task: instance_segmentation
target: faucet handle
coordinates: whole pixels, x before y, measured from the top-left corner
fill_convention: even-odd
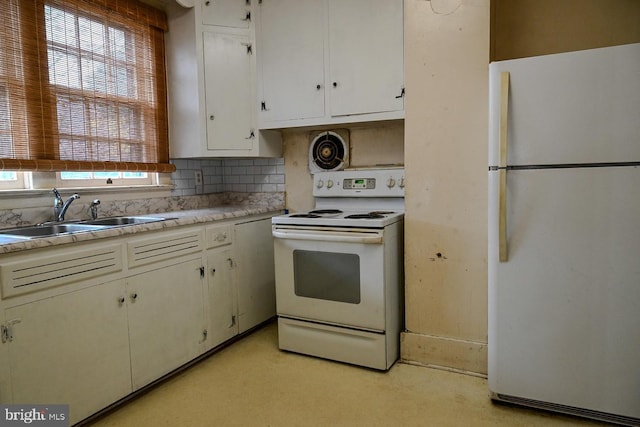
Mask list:
[[[54,205],[61,205],[63,202],[60,194],[56,188],[53,188],[52,191],[54,195]]]
[[[98,215],[98,206],[101,203],[99,199],[94,199],[90,204],[89,209],[91,216],[93,220],[97,219]]]

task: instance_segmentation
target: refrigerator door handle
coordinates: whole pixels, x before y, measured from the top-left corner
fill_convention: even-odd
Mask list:
[[[508,262],[507,231],[507,211],[506,190],[507,156],[508,111],[509,105],[509,84],[510,76],[509,72],[501,72],[501,79],[499,137],[499,162],[498,166],[499,170],[499,262]]]

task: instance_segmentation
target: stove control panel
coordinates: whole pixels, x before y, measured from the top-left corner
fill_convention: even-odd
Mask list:
[[[314,176],[313,196],[317,197],[404,197],[404,168],[390,168],[388,169],[359,169],[339,171],[317,172]]]
[[[345,178],[343,181],[343,189],[350,189],[354,190],[361,189],[376,189],[376,178]]]

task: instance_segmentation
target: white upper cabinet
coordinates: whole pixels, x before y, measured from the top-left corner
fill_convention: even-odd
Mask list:
[[[262,129],[396,119],[404,119],[403,38],[403,0],[262,0],[255,9],[260,96],[259,124]]]
[[[166,4],[170,30],[165,35],[168,91],[170,154],[171,158],[233,157],[280,157],[282,153],[282,138],[278,131],[258,131],[257,116],[258,100],[256,90],[255,30],[251,19],[251,3],[247,0],[200,0],[190,9],[186,9],[173,2]]]
[[[398,111],[403,110],[403,8],[402,1],[380,0],[329,0],[329,75],[332,82],[328,92],[331,100],[331,115],[336,116]]]
[[[254,86],[251,71],[252,45],[248,36],[209,32],[203,32],[205,82],[205,99],[207,118],[207,149],[212,150],[231,150],[236,149],[251,150],[255,136],[254,113]]]
[[[250,0],[204,0],[202,3],[202,23],[205,25],[210,25],[237,28],[248,29],[251,18],[251,4]]]
[[[262,89],[261,119],[266,122],[314,118],[322,118],[325,114],[325,96],[324,92],[325,78],[324,61],[325,9],[323,1],[275,0],[263,0],[260,8],[262,25],[258,37],[259,58],[263,84]]]

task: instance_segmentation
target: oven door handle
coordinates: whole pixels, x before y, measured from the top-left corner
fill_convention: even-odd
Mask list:
[[[282,230],[274,229],[272,233],[274,237],[282,239],[307,240],[316,241],[354,243],[373,244],[379,244],[383,243],[383,234],[381,231],[363,232],[343,232],[333,231],[295,230]]]

